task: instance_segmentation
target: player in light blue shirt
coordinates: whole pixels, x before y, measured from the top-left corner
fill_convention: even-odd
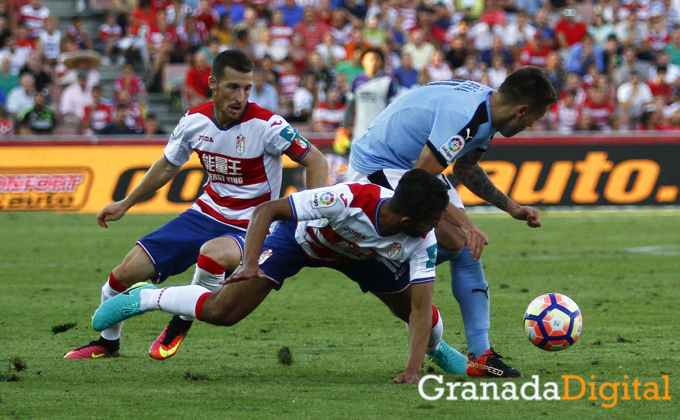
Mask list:
[[[479,197],[510,214],[513,218],[526,221],[530,227],[539,227],[541,223],[538,211],[530,207],[519,205],[495,187],[479,164],[495,133],[511,137],[531,126],[557,101],[557,96],[549,80],[540,68],[527,66],[510,74],[497,91],[473,81],[456,80],[431,83],[407,93],[388,106],[373,122],[365,134],[352,142],[348,178],[353,181],[367,179],[380,185],[394,187],[403,173],[413,168],[422,168],[438,176],[453,162],[453,173],[460,182]],[[464,322],[469,353],[468,374],[473,376],[518,377],[521,373],[502,362],[489,344],[490,313],[488,287],[479,258],[487,241],[486,234],[477,228],[465,214],[462,201],[454,188],[450,186],[449,193],[451,204],[443,221],[436,230],[440,254],[450,261],[453,294],[459,303]]]

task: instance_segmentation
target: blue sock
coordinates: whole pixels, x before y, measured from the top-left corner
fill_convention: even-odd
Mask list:
[[[460,251],[448,251],[441,248],[438,248],[437,253],[437,258],[436,265],[439,265],[447,261],[453,261],[459,255]]]
[[[474,353],[475,357],[485,353],[490,347],[488,334],[490,327],[490,309],[488,284],[485,280],[481,260],[474,261],[469,249],[466,245],[450,262],[452,292],[459,304],[464,324],[469,353]]]

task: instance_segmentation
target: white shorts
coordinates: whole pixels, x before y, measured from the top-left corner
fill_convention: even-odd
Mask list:
[[[394,190],[397,186],[400,179],[407,170],[403,169],[384,169],[373,174],[369,175],[357,171],[349,164],[347,171],[347,180],[350,182],[370,182],[378,184],[384,187],[388,187]],[[451,184],[445,175],[441,174],[438,177],[447,185],[449,198],[451,204],[460,209],[464,209],[464,205],[456,189]]]

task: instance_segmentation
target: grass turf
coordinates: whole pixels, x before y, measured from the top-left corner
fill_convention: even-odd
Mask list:
[[[557,382],[561,396],[564,392],[563,375],[577,375],[594,384],[597,400],[588,400],[590,387],[583,398],[571,401],[464,401],[458,389],[455,400],[447,400],[449,387],[442,398],[431,402],[420,397],[417,387],[390,383],[406,364],[407,330],[375,297],[361,294],[357,286],[329,269],[304,270],[239,325],[227,329],[196,323],[176,357],[163,363],[148,358],[148,348],[171,315],[155,312],[128,321],[123,331],[121,359],[62,361],[63,353],[96,338],[89,319],[99,303],[99,291],[109,271],[119,263],[138,237],[158,227],[171,216],[129,215],[106,230],[97,227],[94,215],[35,213],[0,213],[0,380],[0,418],[47,419],[187,418],[206,419],[424,418],[502,419],[677,419],[680,411],[678,318],[680,241],[680,214],[676,211],[641,211],[637,212],[543,212],[544,228],[532,230],[502,214],[478,214],[471,216],[491,239],[483,258],[492,298],[492,345],[526,376],[514,382],[518,389],[534,375],[540,375],[540,383]],[[538,350],[523,336],[522,312],[533,298],[546,292],[562,292],[576,300],[584,315],[584,331],[578,343],[564,352],[551,353]],[[657,383],[664,394],[662,375],[669,375],[671,400],[622,400],[622,384],[615,407],[607,409],[597,390],[603,382],[627,382],[633,398],[632,379]],[[450,292],[448,268],[440,265],[434,298],[445,319],[445,341],[465,353],[464,333],[456,303]],[[294,362],[288,366],[278,363],[277,352],[288,345]],[[443,374],[444,382],[467,381],[477,384],[492,381]],[[168,284],[188,284],[191,272],[169,279]],[[426,361],[423,374],[442,372]],[[432,380],[424,387],[429,395],[436,394]]]

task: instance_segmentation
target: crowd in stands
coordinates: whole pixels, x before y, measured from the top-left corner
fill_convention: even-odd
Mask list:
[[[474,80],[497,89],[509,73],[524,65],[537,65],[546,71],[561,99],[533,129],[564,132],[587,131],[680,130],[680,0],[429,0],[113,0],[96,37],[88,34],[80,17],[75,17],[63,34],[42,0],[31,0],[25,5],[0,1],[0,135],[69,132],[87,134],[152,133],[160,128],[148,105],[147,93],[164,91],[164,68],[170,64],[184,64],[187,69],[182,86],[182,105],[186,110],[211,100],[207,82],[213,58],[226,48],[245,51],[257,65],[250,100],[314,131],[332,133],[342,125],[347,98],[352,96],[353,79],[364,72],[361,54],[370,48],[382,52],[381,70],[394,78],[400,95],[423,84],[453,78]],[[103,98],[97,66],[126,62],[123,72],[114,83],[114,98]],[[92,48],[100,52],[100,56],[87,56]]]

